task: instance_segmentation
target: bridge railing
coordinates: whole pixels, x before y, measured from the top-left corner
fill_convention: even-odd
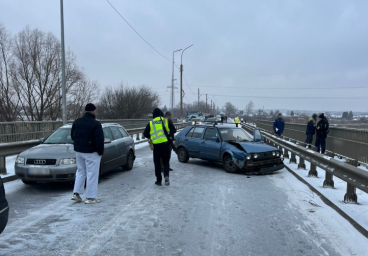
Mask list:
[[[326,142],[326,148],[330,151],[334,152],[337,154],[343,155],[362,162],[368,163],[368,130],[361,129],[345,128],[341,128],[330,125],[329,132]],[[306,124],[285,123],[285,129],[283,135],[299,141],[305,141],[306,137],[305,133],[306,131]],[[273,121],[256,120],[257,127],[268,130],[273,131]],[[315,135],[314,140],[315,142]]]
[[[62,121],[23,121],[21,122],[0,122],[0,143],[8,143],[22,141],[26,141],[38,139],[50,135],[53,131],[62,126]],[[99,120],[99,122],[104,123],[117,123],[123,126],[127,129],[130,129],[142,127],[147,124],[150,119],[114,119],[112,120]],[[73,123],[72,120],[67,123]]]
[[[45,137],[42,133],[36,140],[31,140],[18,142],[6,143],[0,144],[0,174],[7,174],[6,165],[6,156],[16,155],[30,148],[40,144],[39,138],[46,137],[53,131],[50,131]],[[141,123],[141,128],[131,128],[126,130],[131,137],[137,140],[145,139],[143,135],[145,128]],[[188,123],[173,123],[177,130],[182,129],[188,125]],[[120,123],[116,120],[108,120],[103,123]],[[139,125],[134,123],[129,126]],[[145,126],[148,122],[148,119],[144,124]],[[123,125],[125,129],[127,127]]]
[[[305,161],[310,162],[310,169],[307,177],[317,177],[318,175],[317,166],[325,171],[325,179],[323,183],[323,187],[327,187],[334,188],[334,184],[333,177],[335,176],[347,183],[347,187],[343,202],[350,203],[357,203],[357,199],[356,188],[368,193],[368,171],[358,168],[358,161],[350,158],[346,158],[346,162],[339,161],[338,159],[334,159],[335,154],[329,151],[327,154],[321,154],[315,151],[315,148],[307,149],[304,142],[301,143],[288,137],[284,136],[282,138],[274,135],[272,131],[257,127],[261,130],[265,143],[269,144],[278,148],[281,150],[285,158],[289,159],[290,163],[298,164],[298,169],[306,169]],[[242,127],[248,131],[252,132],[255,127],[247,124]],[[297,163],[297,155],[299,158],[299,163]]]

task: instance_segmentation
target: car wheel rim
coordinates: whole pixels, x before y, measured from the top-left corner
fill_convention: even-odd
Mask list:
[[[131,154],[129,157],[129,163],[128,161],[129,167],[131,167],[133,166],[133,157]]]
[[[182,149],[179,154],[181,160],[184,159],[185,155],[184,151]]]
[[[229,160],[226,161],[226,168],[231,171],[233,171],[235,168],[233,161],[229,159]]]

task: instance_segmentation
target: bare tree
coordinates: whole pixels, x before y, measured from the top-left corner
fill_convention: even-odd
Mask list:
[[[251,112],[252,113],[254,106],[254,104],[251,100],[246,106],[246,110],[247,116],[250,116]]]
[[[158,93],[152,91],[152,89],[146,86],[132,87],[124,86],[123,84],[116,88],[106,88],[104,92],[98,105],[99,111],[99,117],[105,119],[124,119],[143,118],[147,117],[152,113],[153,109],[157,107],[160,103],[160,99]]]
[[[226,114],[226,115],[231,116],[231,115],[235,115],[238,110],[232,103],[228,102],[226,103],[225,103],[224,107]]]
[[[34,120],[41,121],[47,119],[55,120],[60,117],[61,107],[61,76],[60,43],[56,37],[50,33],[45,33],[36,29],[32,30],[28,27],[15,36],[13,43],[13,50],[14,60],[11,67],[11,76],[14,89],[18,98],[21,103],[20,106],[28,120]],[[67,93],[82,80],[84,76],[82,71],[78,68],[75,61],[76,59],[73,53],[68,51],[66,55],[66,85]]]
[[[12,54],[11,47],[12,39],[10,34],[1,23],[0,26],[0,100],[0,121],[13,121],[16,119],[19,101],[16,96],[11,81],[11,72],[10,68],[12,60]]]

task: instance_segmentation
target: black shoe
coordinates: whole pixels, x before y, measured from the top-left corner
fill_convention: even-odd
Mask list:
[[[169,168],[169,171],[173,171],[173,169],[171,168]]]
[[[157,181],[156,180],[155,185],[160,186],[162,186],[162,183]]]

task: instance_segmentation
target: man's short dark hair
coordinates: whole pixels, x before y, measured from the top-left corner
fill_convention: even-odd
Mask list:
[[[278,116],[282,116],[282,114],[280,113],[278,113]]]
[[[165,117],[170,116],[171,116],[171,114],[168,110],[165,114]]]

